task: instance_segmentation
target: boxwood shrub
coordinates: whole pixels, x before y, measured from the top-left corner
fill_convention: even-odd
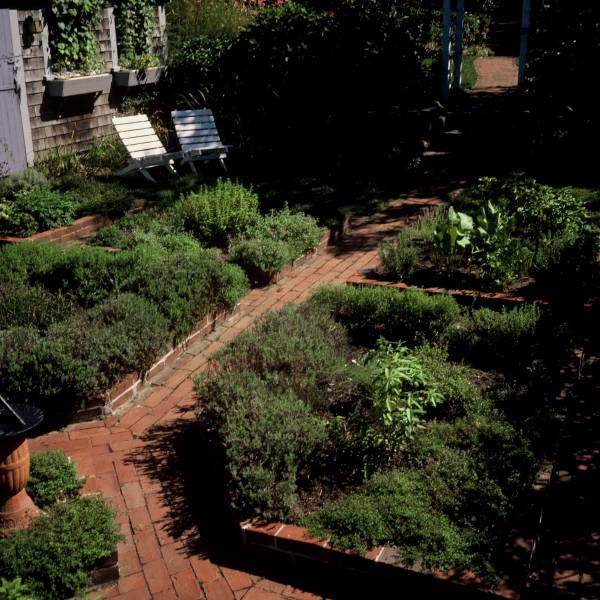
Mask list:
[[[33,453],[30,459],[30,472],[27,487],[27,492],[38,508],[44,508],[57,502],[76,497],[85,480],[77,477],[76,468],[73,462],[63,451],[54,450],[45,452]]]

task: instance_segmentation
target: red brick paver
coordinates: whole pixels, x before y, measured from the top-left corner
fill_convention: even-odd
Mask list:
[[[219,325],[207,340],[196,341],[171,364],[156,375],[149,386],[136,400],[136,406],[124,406],[117,417],[72,425],[63,431],[46,434],[30,441],[31,451],[61,448],[72,457],[80,473],[89,476],[85,489],[91,493],[101,492],[109,499],[117,512],[124,538],[119,544],[120,579],[117,584],[93,594],[100,597],[133,600],[139,598],[222,599],[319,598],[309,591],[221,564],[185,541],[194,536],[194,526],[182,532],[173,498],[178,492],[172,483],[162,484],[160,473],[170,469],[174,448],[160,446],[160,436],[153,428],[164,428],[181,420],[193,420],[193,377],[205,369],[210,356],[229,340],[253,325],[257,318],[269,310],[280,308],[286,304],[303,302],[321,282],[344,283],[368,264],[375,262],[378,242],[392,235],[418,214],[420,209],[443,203],[442,194],[407,197],[394,201],[381,213],[355,220],[352,233],[337,246],[323,251],[309,264],[293,269],[276,284],[266,288],[253,290],[241,301],[239,311],[227,321]]]

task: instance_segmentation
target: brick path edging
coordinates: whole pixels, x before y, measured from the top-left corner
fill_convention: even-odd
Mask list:
[[[469,299],[485,301],[500,305],[504,304],[514,306],[529,302],[542,305],[550,305],[549,301],[541,298],[531,299],[506,292],[488,292],[470,289],[459,289],[432,287],[419,287],[405,283],[401,281],[388,281],[374,278],[367,275],[359,273],[349,278],[347,283],[360,286],[374,286],[394,288],[401,290],[414,289],[432,295],[438,295],[451,296],[457,299]]]
[[[329,541],[311,536],[306,528],[292,524],[285,524],[277,522],[267,523],[251,520],[240,523],[240,529],[243,548],[248,553],[256,552],[281,554],[342,568],[382,575],[399,581],[415,575],[426,578],[432,577],[438,580],[445,581],[452,586],[457,585],[471,588],[500,597],[518,600],[522,591],[512,588],[506,578],[493,587],[486,585],[477,574],[471,571],[457,574],[452,571],[445,573],[438,569],[432,572],[422,570],[416,565],[411,566],[399,564],[399,555],[392,546],[378,546],[368,551],[364,557],[331,546]],[[535,494],[536,503],[532,510],[537,522],[541,522],[541,515],[546,502],[553,471],[553,463],[546,463],[541,466],[531,487],[531,492]],[[526,544],[528,554],[531,561],[536,547],[535,539],[520,540],[520,544]]]
[[[0,236],[0,244],[18,243],[39,241],[52,242],[62,244],[71,244],[85,239],[91,236],[105,226],[112,224],[112,220],[108,217],[104,215],[91,215],[77,219],[70,225],[55,229],[36,233],[28,237],[4,236]]]

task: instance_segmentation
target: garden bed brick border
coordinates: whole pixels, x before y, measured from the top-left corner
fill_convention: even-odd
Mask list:
[[[90,237],[105,226],[111,225],[113,221],[108,217],[104,215],[90,215],[75,220],[71,225],[34,234],[28,237],[4,236],[0,236],[0,245],[4,244],[28,242],[42,241],[63,244],[73,244]]]
[[[393,288],[401,290],[415,289],[428,294],[451,296],[459,300],[477,300],[490,303],[512,306],[529,302],[546,306],[551,304],[549,300],[540,298],[529,298],[509,293],[501,292],[488,292],[470,289],[458,289],[434,287],[420,287],[408,284],[401,281],[390,281],[374,278],[369,276],[375,265],[371,265],[360,273],[353,276],[348,279],[347,283],[352,285],[367,286],[375,286]]]

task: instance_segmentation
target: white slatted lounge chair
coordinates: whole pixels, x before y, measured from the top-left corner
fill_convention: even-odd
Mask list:
[[[117,173],[120,175],[138,169],[145,178],[154,183],[157,183],[147,169],[163,166],[173,174],[178,175],[173,166],[175,159],[181,158],[183,152],[174,152],[168,153],[156,134],[147,116],[142,114],[132,116],[122,117],[113,117],[112,122],[130,157],[128,166]]]
[[[189,163],[193,173],[198,174],[193,162],[215,159],[219,160],[224,170],[227,171],[224,160],[227,156],[227,152],[231,147],[222,143],[214,121],[212,110],[208,109],[172,111],[171,115],[182,150],[184,154],[181,164]]]

